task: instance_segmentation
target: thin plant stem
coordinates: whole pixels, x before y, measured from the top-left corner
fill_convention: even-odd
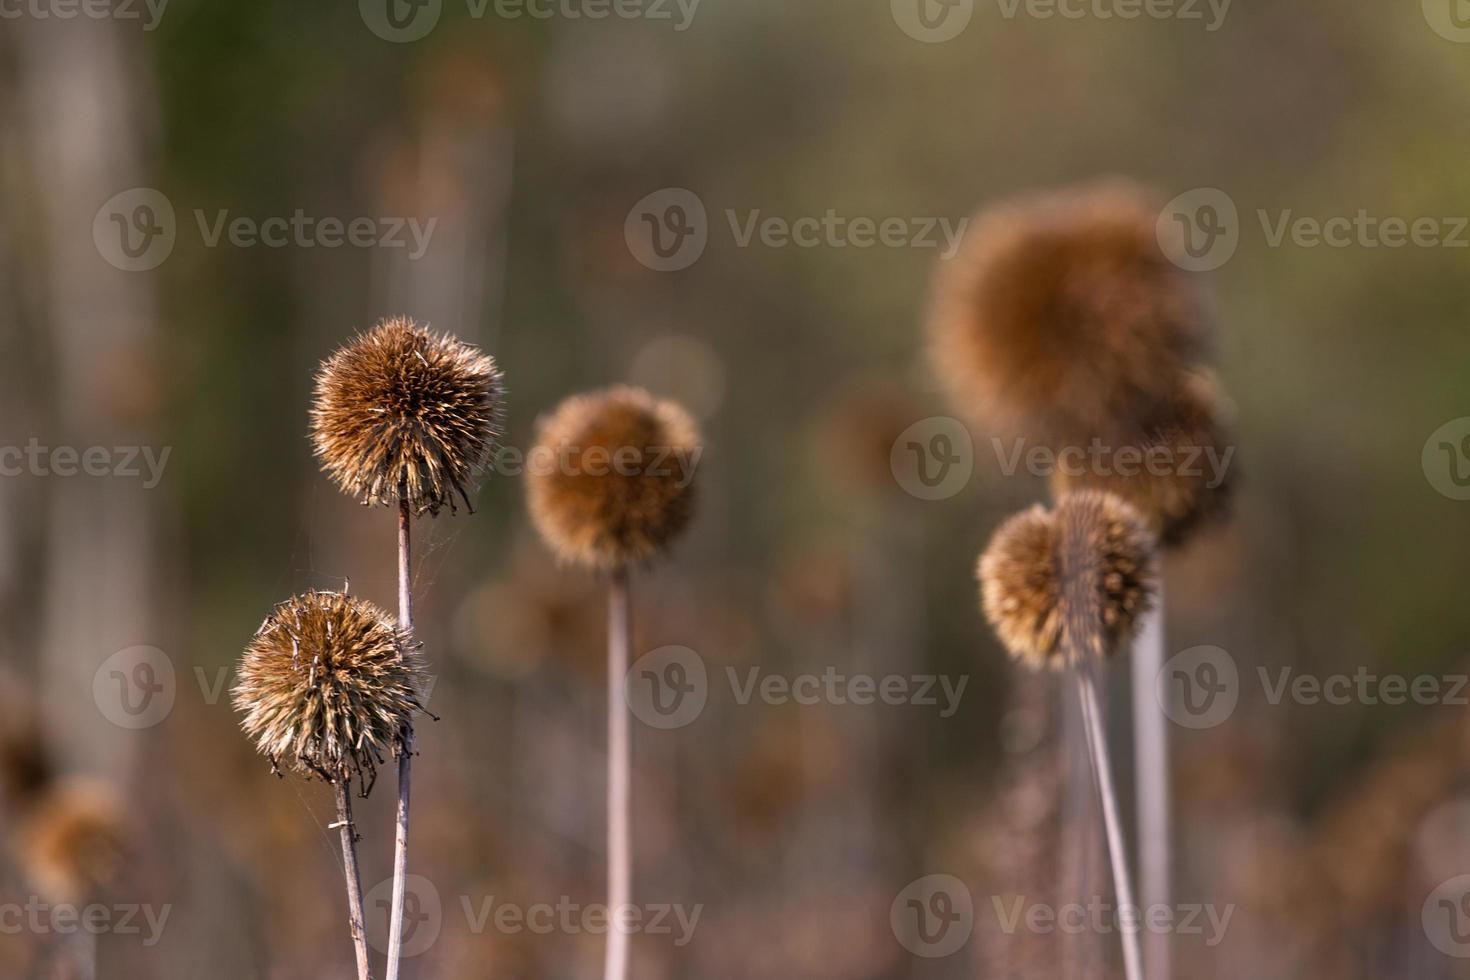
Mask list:
[[[349,910],[349,924],[355,950],[358,980],[372,980],[364,924],[363,897],[357,851],[357,840],[350,799],[350,781],[344,776],[334,781],[337,809],[337,825],[340,830]]]
[[[619,911],[630,902],[632,854],[630,809],[631,755],[628,712],[623,697],[625,677],[628,669],[632,627],[629,574],[625,567],[613,572],[609,585],[608,665],[607,711],[608,715],[607,778],[607,903],[611,918],[605,955],[604,980],[625,980],[628,970],[629,934],[617,925]]]
[[[77,966],[76,980],[96,980],[97,972],[97,935],[84,930],[73,938],[73,946]]]
[[[1101,800],[1115,891],[1120,913],[1120,934],[1127,980],[1142,980],[1140,947],[1137,928],[1127,929],[1121,927],[1122,909],[1130,909],[1135,919],[1140,915],[1134,895],[1108,748],[1101,721],[1101,714],[1090,667],[1085,660],[1078,663],[1075,670],[1085,729]]]
[[[414,733],[411,723],[403,730],[398,769],[398,794],[395,827],[394,869],[391,899],[389,940],[386,968],[386,980],[398,980],[403,941],[403,915],[407,870],[407,856]],[[400,499],[398,519],[398,617],[400,628],[413,637],[411,579],[411,512],[407,499]]]
[[[1135,774],[1141,899],[1146,907],[1169,904],[1171,900],[1171,832],[1169,727],[1157,693],[1157,679],[1164,666],[1165,655],[1163,582],[1160,576],[1154,608],[1145,616],[1133,656],[1133,706]],[[1170,980],[1170,936],[1151,932],[1145,942],[1148,980]]]

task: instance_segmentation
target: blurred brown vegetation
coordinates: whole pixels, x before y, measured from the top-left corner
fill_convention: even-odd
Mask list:
[[[700,520],[671,563],[640,583],[637,648],[684,644],[708,664],[711,700],[697,722],[672,732],[636,726],[636,901],[704,907],[691,943],[643,934],[633,944],[638,978],[1100,977],[1118,975],[1114,937],[1003,934],[991,897],[1061,904],[1108,890],[1090,786],[1066,689],[1013,675],[976,612],[971,564],[993,526],[1046,491],[1043,479],[1002,474],[982,432],[972,485],[941,503],[908,497],[886,472],[886,450],[907,424],[946,411],[921,366],[919,324],[936,249],[739,248],[725,215],[964,217],[980,204],[1023,189],[1122,172],[1168,191],[1222,187],[1242,212],[1240,252],[1209,280],[1222,322],[1221,376],[1237,403],[1243,482],[1236,521],[1170,558],[1169,646],[1220,645],[1239,663],[1245,692],[1231,721],[1208,732],[1177,730],[1180,900],[1235,907],[1224,942],[1177,937],[1179,976],[1299,979],[1470,976],[1426,941],[1420,907],[1438,882],[1470,871],[1463,804],[1470,733],[1461,706],[1269,704],[1255,672],[1461,674],[1467,669],[1470,510],[1431,488],[1418,462],[1427,435],[1467,410],[1464,252],[1446,248],[1270,248],[1255,214],[1463,215],[1470,50],[1430,31],[1417,5],[1236,4],[1218,32],[1186,21],[1006,18],[990,3],[954,41],[924,45],[899,31],[884,2],[704,3],[686,32],[656,21],[473,17],[453,2],[423,40],[384,42],[348,6],[172,0],[154,31],[119,20],[7,18],[0,34],[0,445],[171,446],[165,479],[0,477],[0,654],[9,681],[1,902],[79,890],[92,901],[172,906],[160,943],[98,936],[98,978],[347,977],[350,966],[330,796],[322,785],[272,778],[217,686],[272,603],[310,587],[341,587],[392,603],[392,515],[341,498],[315,468],[304,433],[312,370],[343,338],[384,314],[406,312],[494,352],[510,388],[509,444],[526,447],[536,417],[572,391],[629,379],[690,404],[707,432]],[[597,903],[602,889],[602,595],[594,582],[555,568],[528,532],[519,479],[492,475],[468,514],[420,523],[416,616],[437,681],[419,742],[412,865],[442,897],[442,935],[411,967],[413,977],[586,977],[599,968],[599,935],[470,930],[461,901]],[[959,712],[907,707],[737,703],[725,670],[850,673],[968,676]],[[430,250],[207,247],[194,214],[437,217]],[[690,269],[658,274],[636,261],[622,234],[631,204],[663,187],[692,188],[709,209],[709,249]],[[139,185],[164,192],[179,220],[174,252],[156,271],[123,273],[100,259],[90,229],[102,201]],[[935,872],[959,876],[975,897],[975,936],[954,956],[926,961],[898,944],[889,906],[909,881]],[[176,705],[160,725],[127,731],[98,711],[91,681],[104,659],[135,644],[158,647],[175,666]],[[33,832],[39,797],[82,785],[103,823],[56,866],[37,867]],[[359,806],[367,888],[389,875],[391,788]],[[66,937],[0,930],[0,975],[25,976]],[[1128,690],[1121,666],[1110,680],[1119,735]]]

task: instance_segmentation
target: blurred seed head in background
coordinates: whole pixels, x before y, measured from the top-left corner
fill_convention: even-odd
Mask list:
[[[1058,499],[1068,492],[1086,488],[1103,489],[1120,496],[1136,508],[1167,546],[1180,544],[1196,531],[1227,518],[1239,476],[1233,435],[1226,426],[1224,396],[1212,371],[1201,369],[1187,372],[1174,391],[1154,428],[1134,445],[1140,463],[1125,474],[1115,465],[1102,470],[1083,466],[1072,472],[1061,466],[1052,471],[1052,492]],[[1159,451],[1161,465],[1150,464],[1149,456]]]
[[[539,437],[528,468],[528,500],[532,521],[550,548],[565,563],[603,571],[643,563],[663,554],[692,519],[696,495],[695,471],[701,449],[697,424],[679,404],[655,398],[643,389],[619,386],[567,399],[539,425]]]
[[[982,211],[971,226],[957,256],[939,265],[929,316],[931,365],[959,409],[989,430],[1056,443],[1083,443],[1099,433],[1110,439],[1135,437],[1152,429],[1174,395],[1175,380],[1207,353],[1210,331],[1205,310],[1194,283],[1165,257],[1156,238],[1157,206],[1149,192],[1130,182],[1113,180],[1008,201]]]

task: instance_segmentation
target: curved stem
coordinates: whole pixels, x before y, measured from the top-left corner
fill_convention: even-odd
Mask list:
[[[1126,977],[1130,980],[1142,980],[1140,945],[1138,933],[1141,913],[1135,900],[1107,744],[1101,721],[1101,714],[1089,663],[1081,660],[1075,669],[1085,729],[1101,800],[1119,914],[1119,929],[1122,945]],[[1124,927],[1125,909],[1131,911],[1135,927],[1131,929]]]
[[[403,731],[398,770],[398,793],[395,836],[394,869],[391,898],[390,929],[386,971],[386,980],[398,980],[403,940],[403,911],[406,881],[411,779],[414,734],[411,724]],[[407,500],[400,499],[398,520],[398,618],[400,627],[411,636],[413,632],[412,610],[410,533],[411,513]]]
[[[337,822],[341,836],[349,912],[349,924],[357,961],[357,973],[359,980],[372,980],[364,925],[363,896],[357,853],[356,833],[352,815],[349,781],[345,777],[334,781],[338,817]]]
[[[629,934],[618,926],[619,912],[630,902],[632,856],[630,806],[631,754],[628,712],[623,695],[631,644],[631,611],[629,573],[624,567],[614,572],[609,585],[608,670],[607,710],[608,714],[607,781],[607,856],[608,906],[610,919],[604,971],[605,980],[626,980],[629,955]]]

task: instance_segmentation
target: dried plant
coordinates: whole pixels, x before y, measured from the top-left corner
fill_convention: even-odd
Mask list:
[[[46,901],[78,907],[97,901],[121,875],[132,844],[132,833],[120,801],[109,787],[84,777],[45,782],[35,790],[13,832],[12,849],[31,884]],[[49,975],[47,963],[58,963],[57,957],[69,958],[76,972],[60,966],[63,975],[90,978],[97,976],[96,934],[82,929],[71,935],[43,936],[34,975]]]
[[[410,635],[377,606],[342,593],[312,591],[279,604],[265,620],[247,647],[232,698],[244,717],[241,725],[276,770],[283,761],[290,769],[331,782],[335,791],[349,905],[349,923],[357,959],[359,980],[370,978],[350,786],[358,778],[364,797],[371,789],[377,767],[389,755],[407,758],[413,713],[422,708],[422,673]]]
[[[999,530],[979,562],[982,605],[1013,659],[1033,669],[1066,666],[1074,672],[1103,813],[1118,904],[1137,908],[1104,726],[1092,673],[1094,663],[1104,661],[1128,641],[1150,599],[1155,544],[1141,516],[1120,498],[1096,490],[1064,495],[1052,513],[1036,508],[1010,520]],[[1141,980],[1141,956],[1136,933],[1122,932],[1125,968],[1129,980]]]
[[[1037,505],[1004,521],[977,564],[983,613],[1014,658],[1032,668],[1060,669],[1074,665],[1077,655],[1110,657],[1131,638],[1149,601],[1153,539],[1135,510],[1116,496],[1095,490],[1065,495],[1053,512]],[[1063,643],[1069,598],[1062,593],[1067,572],[1063,564],[1064,541],[1091,565],[1070,572],[1096,589],[1099,627],[1084,637],[1089,648]]]
[[[541,424],[528,484],[530,514],[541,536],[562,561],[605,572],[635,566],[661,555],[690,522],[695,501],[693,474],[700,453],[697,427],[686,411],[672,402],[658,400],[642,389],[623,386],[567,399]]]
[[[342,593],[313,591],[278,604],[247,646],[233,693],[235,706],[245,715],[241,725],[274,767],[283,764],[301,773],[337,783],[357,778],[369,787],[380,762],[403,751],[402,732],[421,705],[422,671],[408,635],[378,606]]]
[[[1125,473],[1118,466],[1095,470],[1085,466],[1076,471],[1058,466],[1051,478],[1053,493],[1059,497],[1068,491],[1089,488],[1108,490],[1128,501],[1145,517],[1166,547],[1179,546],[1200,529],[1226,518],[1239,476],[1223,395],[1212,372],[1201,367],[1183,375],[1154,422],[1148,423],[1148,431],[1126,448],[1135,449],[1141,464]],[[1148,463],[1155,454],[1166,464],[1161,466]]]
[[[505,396],[502,375],[494,359],[448,335],[432,333],[406,317],[388,318],[332,355],[319,370],[311,416],[313,442],[324,469],[343,491],[367,504],[398,504],[398,624],[409,636],[413,634],[411,548],[411,517],[424,514],[437,515],[446,505],[456,513],[456,495],[472,511],[468,490],[495,453],[502,429]],[[401,961],[414,732],[410,715],[400,736],[394,870],[386,980],[397,980]]]
[[[608,907],[615,910],[630,902],[632,855],[630,812],[631,754],[628,714],[622,693],[632,644],[631,569],[663,554],[691,520],[695,498],[694,473],[701,451],[697,426],[685,410],[672,402],[658,400],[641,389],[622,386],[566,399],[541,425],[527,489],[531,519],[552,551],[563,561],[609,574],[607,711],[608,715]],[[628,970],[628,934],[611,927],[605,954],[604,980],[624,980]]]
[[[936,280],[929,322],[932,363],[960,411],[991,430],[1036,439],[1060,452],[1100,444],[1116,454],[1128,451],[1142,462],[1167,453],[1168,465],[1090,467],[1053,474],[1053,496],[1089,488],[1108,490],[1135,505],[1166,546],[1179,545],[1197,528],[1226,513],[1236,472],[1229,457],[1220,484],[1209,469],[1183,465],[1229,448],[1222,397],[1205,367],[1212,349],[1213,319],[1193,277],[1167,259],[1158,239],[1159,195],[1129,181],[1111,180],[1004,202],[980,213],[956,258],[942,266]],[[1144,622],[1135,659],[1133,694],[1138,803],[1145,899],[1167,903],[1171,878],[1168,728],[1153,695],[1153,680],[1164,661],[1162,580],[1156,612]],[[1166,940],[1150,938],[1157,978],[1168,976]]]
[[[501,429],[504,395],[501,373],[493,359],[447,335],[435,334],[402,316],[385,320],[332,355],[320,368],[311,416],[313,445],[324,469],[344,492],[370,505],[406,502],[414,514],[436,514],[445,506],[456,510],[456,496],[469,507],[469,488],[493,455]]]
[[[939,267],[929,319],[932,363],[956,405],[987,428],[1063,443],[1089,439],[1096,433],[1142,432],[1171,397],[1175,379],[1201,359],[1208,347],[1209,325],[1194,284],[1159,249],[1155,227],[1159,210],[1149,192],[1129,182],[1112,181],[1015,200],[984,210],[972,224],[959,254]]]
[[[99,891],[116,879],[128,849],[129,832],[121,804],[109,789],[91,780],[69,779],[51,784],[36,800],[16,829],[19,858],[35,887],[51,901],[81,905],[98,897]]]

